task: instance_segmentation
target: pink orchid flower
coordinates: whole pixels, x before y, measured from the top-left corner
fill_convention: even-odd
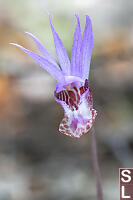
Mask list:
[[[43,56],[37,54],[32,52],[17,44],[11,43],[13,45],[18,47],[22,50],[34,60],[43,68],[53,76],[57,81],[55,93],[55,100],[61,105],[64,110],[64,117],[61,122],[59,128],[60,132],[69,136],[78,138],[82,135],[88,132],[92,126],[95,120],[96,114],[97,116],[97,111],[93,109],[93,101],[91,93],[89,86],[88,76],[89,76],[91,56],[92,52],[93,44],[92,23],[88,15],[86,15],[86,22],[83,37],[81,33],[80,23],[79,16],[75,15],[77,20],[76,31],[75,29],[74,37],[71,54],[71,63],[68,57],[67,53],[59,36],[55,30],[53,25],[51,21],[51,17],[49,16],[51,28],[55,45],[56,53],[60,66],[56,62],[46,49],[40,42],[37,38],[30,33],[26,32],[35,42],[38,48]]]

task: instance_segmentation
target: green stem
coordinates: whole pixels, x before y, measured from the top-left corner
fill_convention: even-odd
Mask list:
[[[101,177],[99,165],[98,160],[97,150],[96,143],[95,131],[94,127],[92,127],[90,135],[91,139],[91,143],[92,159],[93,163],[94,171],[96,178],[97,194],[97,196],[98,200],[103,200],[103,192],[102,188]]]

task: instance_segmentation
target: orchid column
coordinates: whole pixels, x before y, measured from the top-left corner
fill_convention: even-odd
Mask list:
[[[33,59],[43,68],[53,76],[57,81],[56,89],[54,95],[56,100],[61,106],[64,110],[64,117],[61,122],[58,130],[62,133],[72,137],[80,138],[80,136],[88,132],[91,128],[95,120],[96,114],[97,116],[97,111],[93,109],[93,101],[91,93],[89,86],[88,76],[89,76],[91,56],[92,52],[93,45],[93,41],[92,26],[91,21],[88,15],[86,15],[86,22],[83,37],[81,33],[80,22],[78,15],[75,15],[77,20],[76,30],[75,31],[71,54],[71,63],[68,57],[67,53],[59,36],[55,30],[51,20],[51,17],[49,16],[51,28],[53,36],[56,52],[57,57],[59,62],[59,66],[56,62],[46,49],[40,42],[37,38],[30,33],[26,32],[35,42],[38,48],[42,54],[42,56],[32,52],[17,44],[11,43],[13,45],[18,47],[31,57]]]

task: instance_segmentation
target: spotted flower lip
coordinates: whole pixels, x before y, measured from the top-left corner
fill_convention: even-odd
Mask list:
[[[92,23],[88,15],[86,15],[86,22],[84,32],[82,37],[81,31],[80,22],[78,15],[76,15],[77,23],[75,31],[74,36],[71,54],[71,63],[61,40],[59,36],[55,30],[51,20],[51,16],[49,15],[50,24],[53,36],[55,46],[56,54],[59,62],[59,66],[57,63],[47,50],[35,36],[28,32],[24,32],[27,34],[33,39],[36,44],[42,55],[33,52],[19,45],[14,43],[9,43],[18,47],[22,50],[28,55],[55,78],[57,82],[55,93],[55,99],[61,106],[64,110],[64,117],[61,122],[59,128],[60,132],[69,136],[78,138],[82,135],[88,132],[92,126],[95,120],[96,114],[97,116],[97,111],[93,109],[93,101],[91,93],[89,86],[88,78],[89,74],[91,57],[93,45]]]

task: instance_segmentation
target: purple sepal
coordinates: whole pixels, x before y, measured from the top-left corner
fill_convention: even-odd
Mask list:
[[[28,32],[24,32],[31,37],[35,42],[38,48],[42,54],[48,61],[52,63],[58,67],[59,67],[54,59],[47,50],[36,37],[32,34]]]
[[[81,50],[81,57],[82,73],[82,78],[83,80],[88,79],[90,67],[91,56],[92,52],[93,44],[93,40],[92,25],[91,21],[88,15],[86,15],[86,23],[84,32],[83,37],[82,45]]]
[[[57,66],[52,63],[51,63],[47,60],[41,56],[26,49],[20,45],[12,43],[10,43],[10,44],[20,48],[22,50],[34,60],[43,68],[53,76],[58,82],[62,82],[64,81],[64,77],[63,73]]]
[[[80,54],[81,56],[81,50],[82,40],[82,36],[81,32],[80,23],[78,15],[75,15],[77,19],[77,23],[75,31],[74,36],[73,44],[71,54],[71,75],[75,76],[82,77],[81,61]]]
[[[53,35],[54,41],[56,52],[57,57],[61,67],[63,71],[66,75],[70,75],[70,61],[68,57],[67,53],[61,40],[59,36],[55,30],[51,20],[50,14],[49,17],[51,28]]]

